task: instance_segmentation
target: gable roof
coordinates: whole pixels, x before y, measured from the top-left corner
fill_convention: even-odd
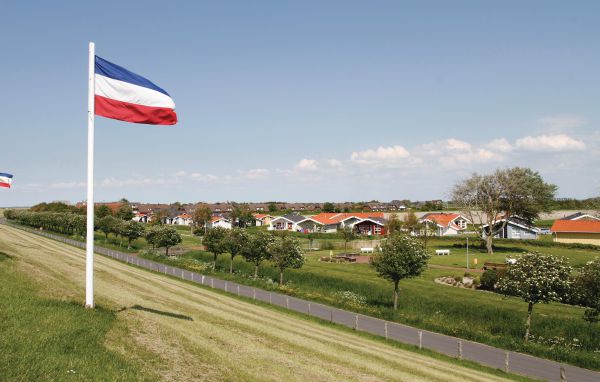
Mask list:
[[[428,213],[421,217],[420,221],[428,220],[437,224],[442,227],[451,227],[458,230],[464,229],[454,223],[455,219],[462,218],[468,221],[467,219],[456,213],[443,213]]]
[[[531,225],[525,220],[515,215],[509,218],[507,224],[508,225],[516,226],[522,228],[531,232],[539,233],[540,229],[536,227]],[[503,222],[507,220],[506,218],[502,218],[502,219],[496,221],[495,225],[493,226],[496,226],[503,223]],[[482,224],[482,229],[484,229],[489,226],[488,224],[484,224],[483,226]]]
[[[262,220],[267,217],[271,217],[272,219],[272,216],[267,214],[263,214],[255,213],[254,212],[253,217],[258,220]]]
[[[595,217],[591,215],[583,213],[584,212],[578,212],[564,217],[558,220],[579,220],[583,219],[590,220],[600,221],[600,218]]]
[[[212,223],[214,223],[222,220],[228,222],[229,222],[229,219],[226,218],[221,216],[213,216],[210,220],[209,222]]]
[[[306,219],[304,216],[295,214],[286,214],[271,220],[271,222],[273,222],[280,219],[284,219],[294,223],[297,223]]]
[[[321,224],[328,225],[336,224],[348,219],[354,217],[358,219],[377,218],[383,218],[384,216],[383,212],[368,212],[364,213],[322,213],[312,216],[311,219]]]
[[[553,232],[560,232],[583,233],[600,233],[600,221],[573,220],[556,220],[552,226],[550,230]]]

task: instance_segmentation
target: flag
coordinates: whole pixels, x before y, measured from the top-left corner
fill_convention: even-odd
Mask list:
[[[0,173],[0,187],[9,188],[11,187],[13,175],[12,174],[4,173]]]
[[[95,114],[103,117],[136,123],[159,125],[173,125],[177,123],[177,117],[173,100],[167,92],[147,79],[95,55],[95,87],[94,92]]]

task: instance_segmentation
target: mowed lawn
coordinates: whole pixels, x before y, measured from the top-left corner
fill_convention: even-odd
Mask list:
[[[0,276],[3,281],[2,300],[10,309],[2,309],[2,350],[0,360],[2,380],[115,380],[160,379],[172,381],[206,380],[211,381],[327,381],[335,380],[374,381],[501,381],[516,377],[440,357],[434,358],[334,327],[234,298],[102,257],[96,256],[96,302],[100,308],[90,312],[77,304],[83,301],[84,251],[8,227],[0,226],[0,251],[11,257],[0,262]],[[17,328],[20,335],[5,335]]]

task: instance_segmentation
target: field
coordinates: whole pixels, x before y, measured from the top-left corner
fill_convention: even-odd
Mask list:
[[[1,336],[2,348],[12,350],[0,352],[0,367],[5,380],[138,380],[162,379],[172,381],[206,380],[215,381],[262,381],[399,380],[422,381],[500,381],[515,377],[439,356],[434,358],[339,328],[230,297],[98,256],[96,260],[96,310],[88,311],[78,305],[83,301],[84,251],[6,227],[0,229],[0,251],[6,254],[0,263],[3,303],[12,309],[1,309],[3,334],[18,330],[19,335]]]

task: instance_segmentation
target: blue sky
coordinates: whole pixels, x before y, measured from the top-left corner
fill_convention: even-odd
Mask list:
[[[138,125],[96,118],[96,200],[111,200],[121,198],[146,202],[201,201],[325,201],[446,198],[453,183],[475,172],[516,165],[531,167],[559,186],[559,197],[586,197],[600,195],[600,47],[599,2],[530,1],[480,2],[476,1],[362,2],[343,1],[111,2],[39,2],[6,2],[0,15],[2,138],[0,172],[14,173],[14,188],[0,192],[0,206],[26,205],[49,200],[79,201],[85,199],[86,159],[87,43],[94,40],[98,55],[145,76],[167,90],[175,100],[180,123],[172,127]]]

